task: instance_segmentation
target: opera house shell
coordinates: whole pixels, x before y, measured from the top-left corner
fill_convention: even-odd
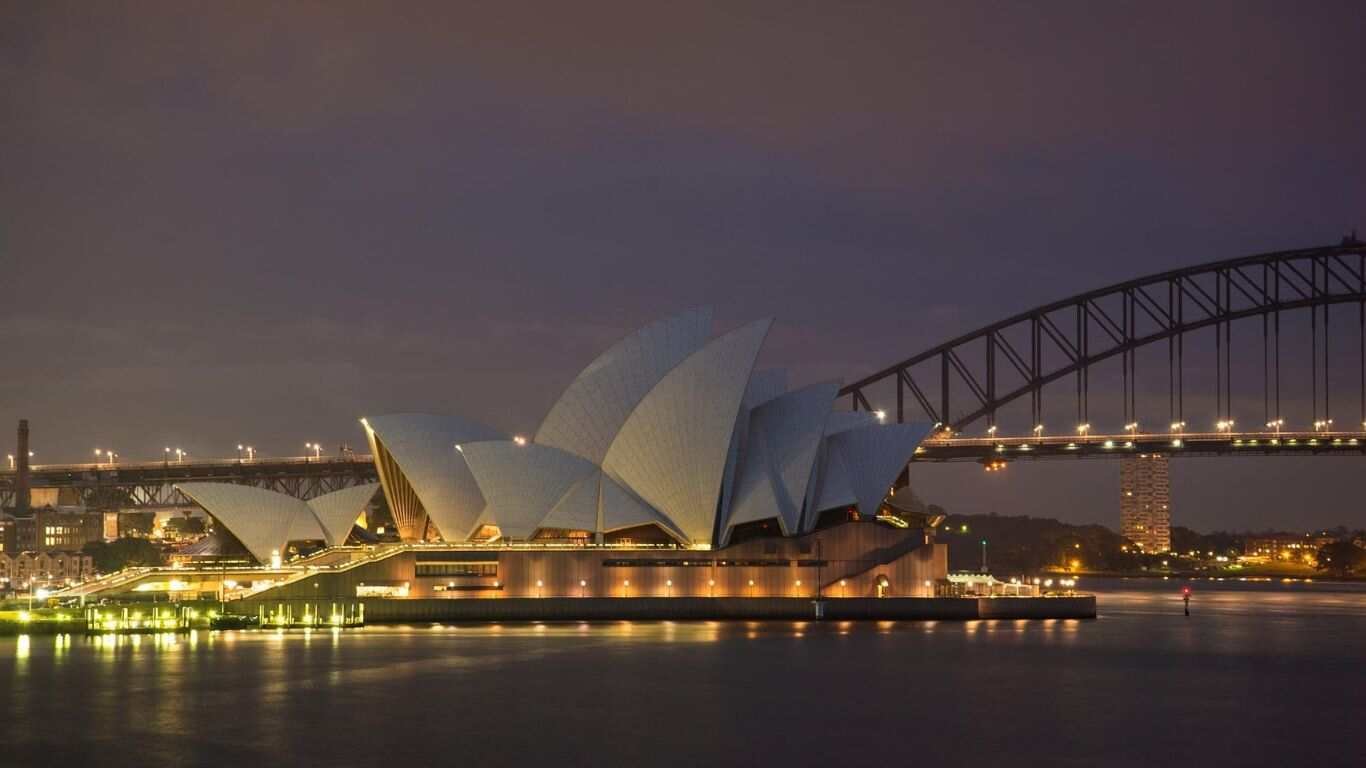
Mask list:
[[[547,540],[655,542],[693,548],[723,547],[740,528],[750,524],[775,525],[784,536],[813,531],[823,510],[854,508],[872,517],[930,427],[925,424],[884,424],[872,413],[834,411],[838,382],[823,382],[788,391],[783,372],[754,369],[772,321],[765,318],[712,338],[710,309],[698,308],[655,322],[622,339],[599,356],[572,381],[530,438],[515,437],[462,417],[403,414],[362,418],[388,506],[402,540],[448,543]],[[181,486],[212,512],[223,506]],[[312,525],[297,507],[289,525]]]
[[[245,485],[211,482],[188,482],[175,485],[179,490],[207,511],[240,542],[250,555],[262,563],[277,561],[288,551],[290,543],[317,542],[325,546],[345,545],[354,525],[378,490],[376,483],[355,486],[332,492],[304,501],[286,494]]]

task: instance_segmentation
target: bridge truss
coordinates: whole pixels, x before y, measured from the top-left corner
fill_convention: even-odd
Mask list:
[[[370,456],[349,454],[339,458],[298,457],[293,458],[116,464],[39,465],[32,468],[31,484],[34,489],[55,488],[68,491],[64,496],[72,503],[95,509],[147,509],[197,506],[175,488],[175,484],[185,482],[230,482],[274,491],[305,500],[334,491],[379,480]],[[14,494],[14,471],[0,472],[0,507],[12,507]]]
[[[1199,331],[1213,332],[1217,419],[1231,428],[1233,400],[1232,325],[1245,319],[1260,326],[1263,414],[1268,428],[1282,426],[1282,314],[1293,311],[1310,312],[1311,383],[1314,430],[1331,431],[1333,422],[1329,367],[1350,351],[1358,385],[1352,394],[1360,424],[1366,429],[1366,244],[1347,237],[1341,245],[1259,254],[1165,272],[1073,296],[1014,316],[946,342],[845,386],[839,394],[849,397],[854,410],[875,410],[870,390],[884,391],[894,383],[896,422],[925,418],[953,434],[977,423],[994,435],[998,410],[1027,397],[1035,430],[1041,432],[1044,387],[1071,378],[1079,430],[1088,429],[1091,370],[1103,361],[1119,357],[1124,423],[1130,432],[1137,431],[1137,350],[1150,345],[1166,345],[1169,414],[1173,431],[1185,429],[1186,340]],[[1356,333],[1345,334],[1355,350],[1349,350],[1334,334],[1343,326],[1356,325]]]

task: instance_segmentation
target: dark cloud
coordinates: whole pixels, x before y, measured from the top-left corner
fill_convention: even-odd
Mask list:
[[[98,443],[152,456],[168,441],[207,456],[245,439],[279,453],[311,440],[358,442],[355,417],[399,408],[455,411],[528,432],[579,366],[615,337],[665,312],[702,302],[716,305],[722,326],[767,313],[780,317],[764,362],[792,367],[796,380],[860,375],[969,328],[1070,293],[1164,268],[1249,252],[1329,242],[1363,221],[1366,107],[1356,95],[1365,66],[1357,3],[1053,4],[769,3],[225,4],[8,2],[0,13],[0,329],[0,424],[27,415],[44,458],[79,459]],[[1178,518],[1203,526],[1363,522],[1349,471],[1336,462],[1188,463],[1177,467]],[[1114,466],[1014,468],[992,487],[967,469],[927,467],[917,475],[927,494],[953,506],[1114,521]]]

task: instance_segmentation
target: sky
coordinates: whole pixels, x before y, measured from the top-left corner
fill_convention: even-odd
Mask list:
[[[528,435],[576,372],[619,336],[674,310],[708,303],[722,331],[759,316],[777,317],[760,364],[788,369],[793,382],[856,378],[999,318],[1090,288],[1176,267],[1269,250],[1335,243],[1355,226],[1366,232],[1366,57],[1358,2],[748,3],[73,3],[2,0],[0,17],[0,425],[28,417],[40,462],[84,460],[95,447],[115,448],[125,460],[158,457],[167,445],[201,456],[231,456],[243,441],[270,455],[300,455],[304,442],[363,445],[358,417],[404,410],[459,414]],[[1206,529],[1366,525],[1361,459],[1187,459],[1173,464],[1174,523]],[[915,467],[916,492],[956,512],[1041,515],[1118,526],[1118,464],[1108,462],[1022,464],[986,477],[976,465]],[[1092,421],[1117,428],[1092,395]],[[1166,397],[1152,396],[1152,420],[1166,419]],[[1303,401],[1286,408],[1290,420],[1313,418]]]

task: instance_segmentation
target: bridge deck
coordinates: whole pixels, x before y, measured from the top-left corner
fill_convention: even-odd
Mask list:
[[[1185,456],[1270,455],[1360,455],[1366,452],[1366,432],[1216,432],[1212,433],[1129,434],[1109,435],[999,437],[966,438],[958,437],[928,439],[918,448],[913,461],[922,462],[1061,459],[1066,458],[1120,458],[1147,453],[1159,453],[1174,457]]]

